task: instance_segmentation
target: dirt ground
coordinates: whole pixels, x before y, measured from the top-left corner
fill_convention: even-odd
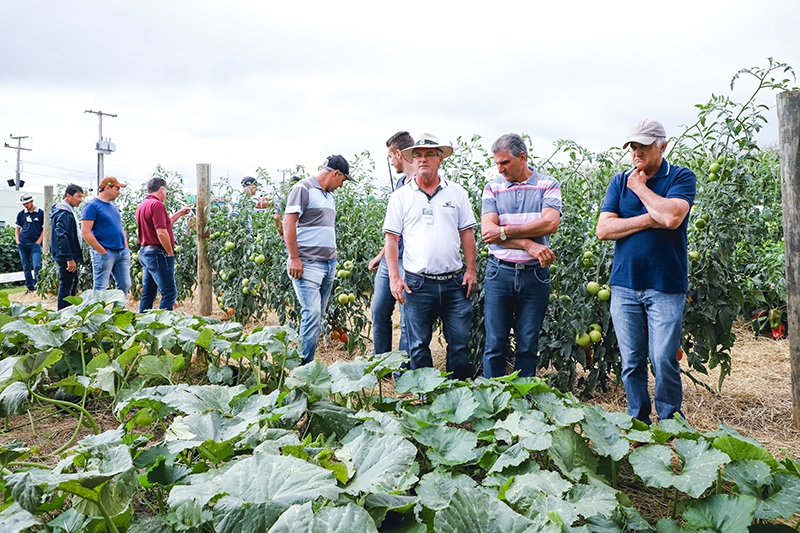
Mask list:
[[[795,459],[800,458],[800,430],[792,427],[792,405],[789,343],[787,339],[775,341],[768,337],[755,338],[748,322],[741,322],[734,327],[737,339],[732,352],[732,373],[725,380],[721,391],[715,391],[720,369],[712,370],[708,376],[696,375],[698,379],[709,385],[715,393],[695,384],[687,377],[683,377],[684,393],[683,410],[690,424],[702,431],[714,431],[722,421],[748,437],[757,439],[779,460],[788,454]],[[58,413],[44,413],[38,423],[33,413],[35,436],[28,416],[11,417],[3,441],[19,438],[29,444],[52,450],[74,430],[74,418],[70,416],[63,417]],[[626,411],[625,391],[620,387],[611,387],[608,391],[597,393],[588,403],[599,405],[610,411]],[[326,364],[350,358],[341,343],[323,339],[318,348],[317,359]],[[49,308],[55,308],[55,297],[41,299],[35,295],[13,294],[10,299],[28,304],[40,303]],[[435,338],[431,345],[436,367],[444,369],[445,342]],[[198,308],[195,302],[181,302],[179,309],[195,314]],[[226,315],[215,306],[213,317],[227,320]],[[395,346],[399,335],[396,312],[395,317]],[[128,308],[138,311],[138,302],[129,302]],[[384,393],[390,392],[391,384],[384,383]],[[276,318],[266,319],[266,324],[275,323]],[[108,419],[111,428],[117,423]],[[257,325],[250,323],[248,329]]]

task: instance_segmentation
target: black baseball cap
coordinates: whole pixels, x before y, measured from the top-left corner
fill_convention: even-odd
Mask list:
[[[241,181],[242,186],[245,187],[257,182],[255,178],[251,176],[245,176]]]
[[[349,173],[349,164],[343,156],[339,155],[333,155],[329,156],[323,166],[329,169],[338,171],[344,175],[347,180],[351,180]]]

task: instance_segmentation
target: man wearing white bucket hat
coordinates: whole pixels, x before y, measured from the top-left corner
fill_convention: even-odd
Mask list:
[[[610,310],[621,354],[622,378],[628,401],[628,415],[650,424],[651,401],[648,389],[648,356],[651,361],[655,376],[655,407],[660,420],[672,418],[675,413],[681,415],[682,389],[679,364],[676,355],[682,341],[682,320],[688,284],[687,228],[689,212],[696,194],[696,178],[692,170],[671,165],[663,156],[667,144],[665,129],[658,121],[646,119],[633,126],[622,148],[630,148],[634,167],[613,177],[608,187],[596,230],[598,239],[616,241],[610,284],[612,289]]]
[[[449,157],[453,151],[451,147],[440,143],[436,137],[423,133],[415,143],[402,151],[403,157],[414,165],[415,177],[408,185],[395,191],[390,198],[383,228],[386,238],[385,250],[392,294],[405,307],[410,369],[433,366],[430,348],[433,324],[438,316],[442,321],[447,346],[446,369],[456,380],[471,377],[468,342],[472,317],[472,304],[469,297],[477,286],[476,263],[476,245],[473,230],[476,222],[467,193],[461,186],[440,176],[438,172],[444,158]],[[404,277],[400,276],[398,266],[398,241],[401,235],[404,242],[403,264],[405,271]],[[463,250],[467,271],[462,272],[463,265],[460,254]]]

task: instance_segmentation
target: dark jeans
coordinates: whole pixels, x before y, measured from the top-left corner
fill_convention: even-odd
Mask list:
[[[384,256],[381,261],[375,277],[372,307],[374,353],[379,354],[392,351],[393,330],[392,319],[396,301],[390,290],[388,267]],[[398,350],[407,351],[407,335],[405,321],[405,306],[400,305],[400,336]],[[400,277],[405,276],[402,264],[402,257],[398,263]]]
[[[18,247],[23,270],[25,277],[26,287],[28,291],[34,291],[36,287],[36,283],[38,279],[40,270],[42,266],[42,254],[41,245],[34,243],[27,243],[19,242]]]
[[[411,369],[433,366],[430,346],[433,325],[437,317],[441,318],[447,344],[446,355],[446,371],[452,373],[450,377],[461,380],[471,377],[470,364],[469,340],[473,309],[471,300],[466,297],[462,274],[458,274],[455,278],[443,281],[434,280],[406,271],[405,281],[412,293],[405,294],[406,302],[406,322]]]
[[[69,272],[67,269],[67,263],[59,261],[57,263],[58,267],[59,285],[57,299],[57,309],[60,310],[72,304],[63,299],[67,296],[73,296],[77,294],[78,282],[77,268],[75,272]]]
[[[168,256],[163,249],[148,249],[142,248],[139,252],[139,260],[143,268],[142,289],[140,304],[140,313],[152,308],[157,292],[161,293],[160,309],[173,310],[177,295],[177,288],[174,273],[174,256]]]
[[[502,264],[495,258],[491,258],[487,265],[484,286],[486,344],[483,359],[485,377],[489,378],[502,376],[506,374],[507,363],[504,352],[508,342],[510,330],[513,326],[516,344],[515,357],[515,370],[520,370],[520,377],[530,377],[535,375],[538,363],[538,349],[540,332],[549,301],[550,286],[549,281],[549,269],[538,266],[530,266],[524,269],[518,269],[513,266]]]

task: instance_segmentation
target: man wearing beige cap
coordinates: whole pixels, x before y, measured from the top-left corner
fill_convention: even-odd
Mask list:
[[[392,295],[404,306],[411,369],[433,366],[430,346],[433,325],[437,317],[441,319],[447,344],[446,369],[456,380],[471,377],[469,341],[473,309],[469,297],[477,286],[475,227],[476,222],[467,193],[458,183],[445,179],[438,172],[443,160],[454,152],[451,146],[440,144],[436,137],[423,133],[415,143],[401,152],[406,161],[412,162],[415,174],[414,179],[391,195],[383,227],[385,235],[385,252]],[[398,244],[401,236],[404,243],[403,262],[404,276],[399,275]]]
[[[671,165],[663,156],[667,143],[664,127],[657,121],[646,119],[633,126],[622,148],[629,147],[634,167],[613,177],[608,187],[596,230],[599,240],[615,240],[615,250],[610,282],[612,292],[610,310],[621,354],[622,378],[628,401],[628,415],[650,424],[651,401],[648,389],[648,357],[651,362],[655,376],[655,405],[659,420],[672,418],[676,413],[681,416],[682,390],[679,364],[676,355],[682,340],[682,320],[688,284],[687,229],[689,212],[695,198],[696,178],[692,170]]]
[[[101,181],[97,197],[86,204],[81,213],[81,234],[84,241],[89,244],[93,268],[94,290],[106,290],[109,285],[109,277],[113,276],[115,287],[127,294],[131,285],[130,277],[131,257],[126,235],[123,229],[120,212],[114,202],[126,184],[119,181],[114,177],[106,177]]]

